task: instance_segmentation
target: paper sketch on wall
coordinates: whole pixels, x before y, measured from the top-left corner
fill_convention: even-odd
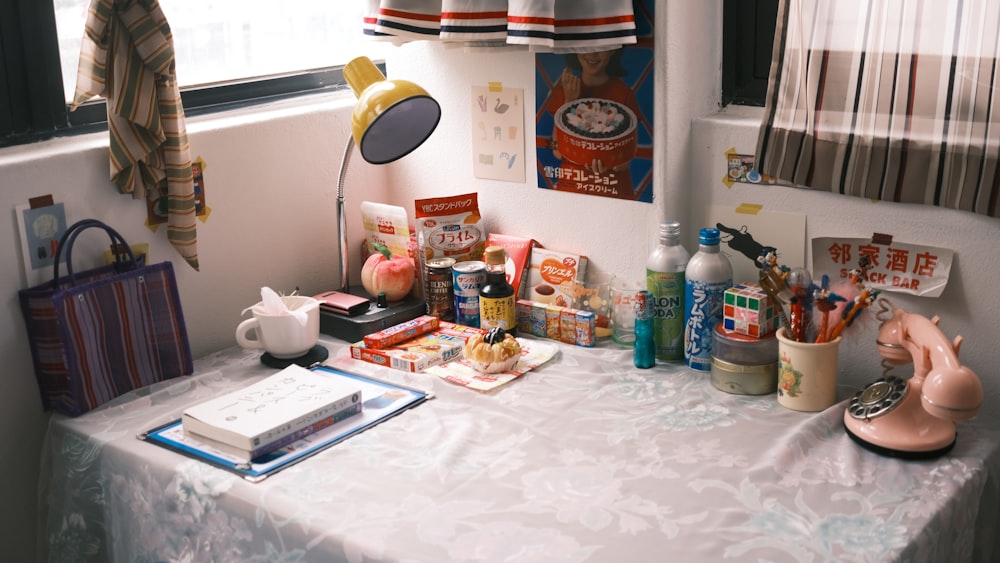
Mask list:
[[[653,121],[654,115],[653,0],[635,2],[637,45],[607,51],[572,54],[537,54],[535,59],[536,77],[536,147],[538,184],[540,188],[651,203],[653,194]]]
[[[54,260],[59,241],[69,226],[65,203],[53,201],[52,196],[48,195],[32,199],[29,205],[16,206],[16,213],[21,241],[21,247],[26,287],[32,287],[43,283],[52,281]]]
[[[523,183],[525,179],[525,161],[523,89],[517,88],[505,88],[499,83],[491,83],[487,86],[473,86],[471,107],[472,121],[473,172],[475,177]]]
[[[773,185],[781,183],[775,178],[761,174],[756,168],[755,159],[755,155],[743,154],[738,153],[735,148],[731,148],[725,153],[725,157],[727,164],[727,173],[722,180],[724,185],[728,188],[732,188],[734,183],[760,184]]]
[[[735,208],[728,208],[720,206],[711,206],[708,225],[720,229],[722,249],[732,264],[734,273],[734,283],[755,282],[759,281],[759,267],[756,260],[766,248],[775,249],[778,257],[778,263],[792,268],[809,266],[805,263],[805,236],[806,216],[802,214],[763,211],[759,206],[746,204]]]

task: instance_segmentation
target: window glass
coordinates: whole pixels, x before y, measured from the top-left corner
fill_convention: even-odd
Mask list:
[[[723,43],[722,98],[723,105],[733,104],[742,105],[763,106],[768,84],[778,4],[778,0],[725,0],[723,7]]]
[[[256,77],[273,76],[341,65],[361,54],[380,60],[389,44],[366,40],[362,30],[363,0],[285,0],[279,3],[272,0],[213,0],[206,2],[187,0],[160,0],[160,5],[170,25],[174,38],[179,83],[181,88],[245,80]],[[67,101],[71,100],[75,88],[80,46],[90,0],[53,0],[57,26],[64,88]]]

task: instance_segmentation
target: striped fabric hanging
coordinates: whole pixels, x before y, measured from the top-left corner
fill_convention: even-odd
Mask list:
[[[190,154],[181,99],[176,77],[172,35],[167,21],[156,0],[92,0],[83,37],[75,94],[71,109],[96,96],[106,96],[110,137],[110,176],[120,191],[139,199],[147,199],[157,203],[167,216],[167,238],[184,260],[195,269],[199,268],[196,232],[195,196]]]
[[[756,156],[759,172],[796,185],[872,199],[939,206],[997,217],[1000,210],[1000,95],[996,87],[1000,44],[1000,2],[989,0],[784,0],[780,2],[769,86]]]
[[[635,17],[631,0],[448,0],[426,1],[402,0],[368,0],[364,29],[366,34],[399,42],[423,39],[429,39],[459,43],[470,46],[496,46],[515,45],[541,52],[567,52],[611,49],[636,43]]]

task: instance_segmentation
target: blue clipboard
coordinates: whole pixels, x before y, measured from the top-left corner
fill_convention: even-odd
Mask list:
[[[333,377],[343,377],[352,379],[362,386],[363,408],[361,413],[322,429],[291,444],[247,462],[215,449],[184,434],[180,418],[140,434],[137,438],[235,473],[252,482],[258,482],[278,471],[292,465],[432,398],[433,393],[320,365],[311,369],[327,373]]]

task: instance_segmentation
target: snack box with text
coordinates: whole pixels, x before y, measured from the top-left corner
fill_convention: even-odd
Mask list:
[[[521,297],[531,301],[565,307],[573,307],[576,282],[584,280],[588,261],[587,256],[538,247],[531,249],[530,264]]]
[[[350,348],[352,358],[409,372],[419,372],[429,367],[460,358],[465,341],[474,334],[483,334],[484,330],[444,321],[440,321],[438,329],[383,349],[368,348],[363,341],[353,344]]]
[[[378,349],[386,348],[391,346],[430,332],[439,328],[440,320],[436,317],[429,315],[423,315],[418,318],[400,323],[364,336],[363,340],[366,347]]]

